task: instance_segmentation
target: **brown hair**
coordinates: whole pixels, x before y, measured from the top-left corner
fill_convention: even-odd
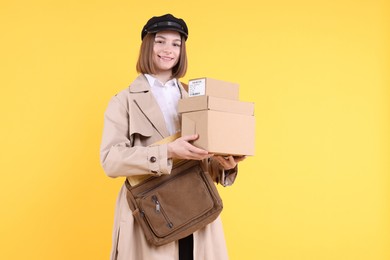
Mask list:
[[[138,73],[147,74],[156,74],[156,70],[154,66],[152,55],[153,55],[153,49],[155,37],[156,33],[148,33],[143,40],[140,48],[138,60],[136,65],[136,69]],[[183,36],[181,36],[181,44],[180,55],[178,63],[172,68],[172,78],[179,78],[183,77],[186,73],[187,69],[187,60],[186,47],[185,40]]]

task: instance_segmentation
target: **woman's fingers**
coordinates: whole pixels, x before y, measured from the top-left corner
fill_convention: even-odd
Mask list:
[[[233,156],[223,156],[217,155],[219,156],[214,156],[214,160],[215,158],[225,170],[231,169],[235,167],[236,164],[234,160],[235,159],[229,158]]]
[[[215,158],[221,165],[225,170],[234,169],[232,168],[236,167],[237,163],[244,160],[247,157],[245,156],[223,156],[218,155],[214,156],[214,160]]]
[[[236,163],[243,161],[246,157],[247,156],[233,156],[234,159]]]
[[[198,139],[199,135],[197,134],[193,134],[195,135],[188,135],[180,137],[179,139],[181,139],[188,142],[192,141],[196,141],[194,140]]]
[[[197,147],[191,144],[190,142],[195,140],[199,137],[196,133],[195,135],[189,135],[181,137],[177,139],[171,143],[168,144],[168,155],[173,158],[186,159],[200,160],[211,157],[213,155],[208,153],[209,152],[205,150]]]

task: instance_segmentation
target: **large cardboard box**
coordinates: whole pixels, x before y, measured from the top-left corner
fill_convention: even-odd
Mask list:
[[[189,97],[201,96],[206,95],[235,100],[239,100],[239,85],[236,83],[228,82],[220,80],[204,77],[205,78],[190,79],[188,85],[188,91]]]
[[[198,111],[203,110],[210,110],[227,112],[246,115],[254,115],[254,102],[244,102],[211,96],[197,96],[193,97],[184,99],[180,99],[178,105],[178,112],[181,113]]]
[[[199,134],[199,138],[192,144],[215,154],[230,155],[254,155],[255,137],[255,120],[254,116],[241,114],[209,110],[203,110],[199,111],[182,113],[182,135]]]

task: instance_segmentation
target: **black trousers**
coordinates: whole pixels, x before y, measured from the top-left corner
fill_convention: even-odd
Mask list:
[[[179,260],[193,260],[193,236],[192,234],[188,236],[179,240]]]

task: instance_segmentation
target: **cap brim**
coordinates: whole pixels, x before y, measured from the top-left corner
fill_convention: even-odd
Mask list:
[[[160,31],[176,31],[183,35],[183,36],[188,37],[188,35],[182,30],[178,28],[166,27],[161,27],[159,28],[155,28],[151,30],[148,30],[147,33],[156,33]]]
[[[181,34],[187,39],[188,35],[187,29],[183,27],[183,25],[177,22],[173,21],[161,21],[148,26],[145,30],[148,33],[156,33],[160,31],[166,30],[170,30],[179,32]]]

